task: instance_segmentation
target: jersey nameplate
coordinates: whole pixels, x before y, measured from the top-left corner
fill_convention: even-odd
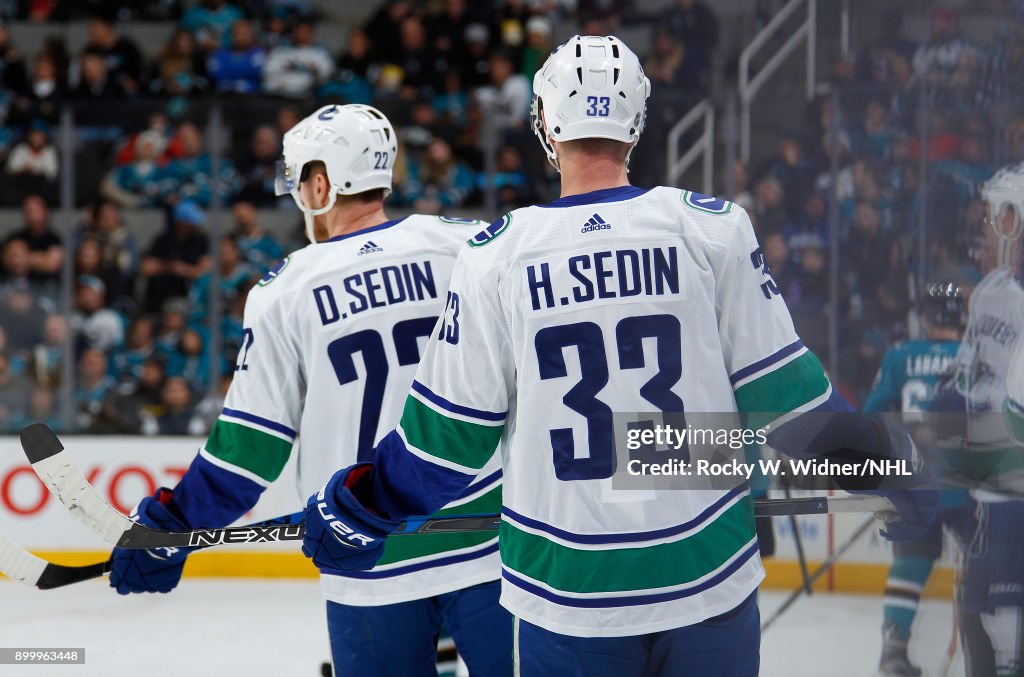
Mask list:
[[[502,218],[500,222],[495,222],[469,240],[468,244],[473,247],[478,247],[486,245],[494,240],[506,231],[511,221],[511,214],[505,214]]]
[[[682,197],[683,203],[690,207],[710,214],[723,215],[729,213],[733,207],[732,203],[721,198],[713,197],[690,191],[684,191]]]

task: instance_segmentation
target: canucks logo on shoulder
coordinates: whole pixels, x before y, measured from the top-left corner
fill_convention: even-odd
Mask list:
[[[276,279],[278,275],[280,275],[286,267],[290,261],[291,256],[286,256],[266,273],[258,282],[258,285],[262,287],[268,285]]]
[[[605,221],[598,213],[594,213],[591,217],[582,227],[580,233],[586,233],[601,230],[609,230],[613,227]]]
[[[476,247],[483,246],[491,242],[505,232],[510,224],[512,219],[511,214],[505,214],[501,220],[490,225],[484,230],[472,237],[468,242],[469,246]]]
[[[372,241],[368,240],[358,251],[357,255],[361,256],[367,254],[378,252],[382,252],[384,249]]]
[[[681,199],[684,204],[690,207],[710,214],[723,215],[729,213],[732,209],[733,203],[717,197],[709,196],[691,191],[683,191]]]

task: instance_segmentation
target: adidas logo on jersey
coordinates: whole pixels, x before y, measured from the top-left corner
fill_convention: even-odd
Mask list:
[[[358,254],[360,256],[366,254],[383,251],[383,248],[378,246],[372,241],[368,241],[359,249]]]
[[[606,222],[604,220],[599,214],[594,213],[590,219],[585,223],[581,229],[580,233],[586,233],[601,230],[609,230],[612,226]]]

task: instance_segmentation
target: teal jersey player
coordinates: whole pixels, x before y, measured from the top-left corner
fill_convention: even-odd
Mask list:
[[[873,387],[863,407],[864,412],[900,412],[907,413],[928,411],[939,385],[951,372],[960,342],[953,340],[912,340],[896,344],[887,350]]]

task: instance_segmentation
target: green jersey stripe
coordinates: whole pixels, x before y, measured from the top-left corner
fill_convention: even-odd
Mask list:
[[[488,426],[448,417],[438,411],[427,406],[415,397],[409,396],[406,400],[400,424],[407,443],[429,455],[469,468],[481,469],[489,460],[501,437],[504,426]]]
[[[1014,440],[1021,444],[1024,444],[1024,411],[1013,405],[1009,397],[1004,405],[1004,411],[1007,428]]]
[[[390,538],[386,540],[384,553],[377,567],[436,554],[447,554],[453,551],[482,544],[494,538],[494,532],[465,532],[459,533],[419,534],[414,536]],[[490,491],[465,504],[452,508],[445,508],[434,514],[440,515],[455,514],[488,514],[500,512],[501,503],[501,486],[499,485]]]
[[[760,428],[784,414],[799,410],[809,403],[821,397],[828,392],[830,385],[829,381],[818,358],[811,351],[806,351],[797,358],[783,364],[776,369],[738,387],[735,391],[736,400],[739,411],[751,414],[747,424],[750,428]]]
[[[269,482],[273,482],[278,478],[287,462],[291,452],[292,443],[274,435],[240,424],[218,418],[207,440],[205,448],[210,455],[225,463],[245,470]]]
[[[755,535],[752,500],[747,496],[738,501],[699,531],[673,542],[629,548],[602,550],[582,550],[557,543],[544,536],[524,531],[506,521],[501,522],[499,541],[503,566],[557,590],[574,593],[597,593],[643,591],[687,584],[713,573],[748,544]]]

